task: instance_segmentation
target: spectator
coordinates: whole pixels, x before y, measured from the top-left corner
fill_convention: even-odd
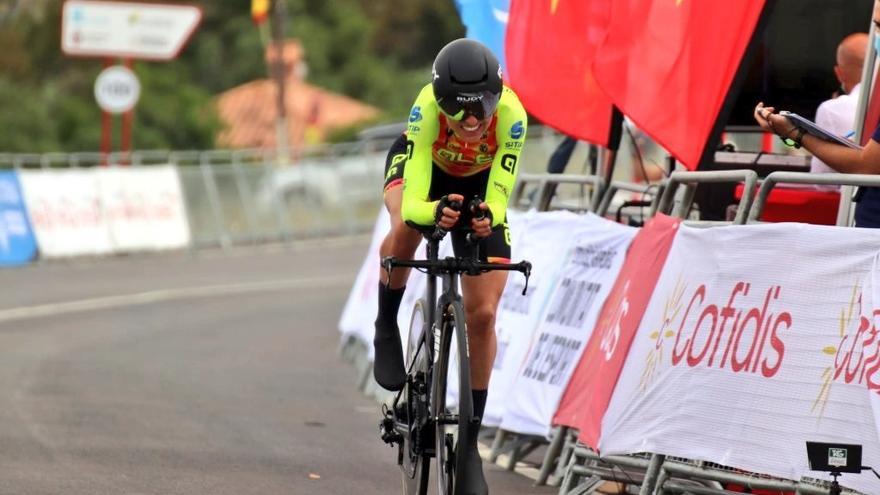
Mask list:
[[[754,111],[754,118],[763,129],[776,133],[798,147],[802,146],[819,158],[831,168],[842,173],[871,174],[880,174],[880,125],[875,129],[871,138],[862,149],[855,149],[805,134],[803,130],[796,127],[786,118],[775,113],[774,107],[764,107],[763,102],[759,102]],[[880,187],[862,187],[859,192],[859,199],[855,211],[855,223],[857,227],[880,228]],[[875,50],[880,43],[880,0],[875,0],[872,15],[872,21],[875,30],[874,43]]]
[[[816,113],[815,122],[820,126],[844,137],[851,138],[854,134],[854,123],[856,116],[856,111],[860,90],[860,83],[865,56],[867,49],[868,37],[867,33],[853,33],[844,38],[837,47],[836,58],[834,73],[840,85],[840,94],[820,104]],[[811,161],[810,171],[814,173],[827,173],[835,171],[814,155]]]

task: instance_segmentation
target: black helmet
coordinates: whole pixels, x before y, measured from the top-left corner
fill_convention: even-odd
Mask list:
[[[502,91],[502,72],[498,60],[488,48],[479,42],[471,39],[458,39],[449,43],[439,52],[434,61],[432,73],[432,85],[435,98],[443,112],[448,116],[457,120],[465,119],[468,115],[473,115],[482,120],[494,113]]]

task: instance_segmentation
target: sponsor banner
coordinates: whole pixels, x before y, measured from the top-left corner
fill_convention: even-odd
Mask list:
[[[652,452],[707,461],[789,479],[822,475],[808,470],[805,441],[823,441],[864,445],[862,465],[880,465],[877,415],[872,405],[880,388],[880,341],[876,327],[880,310],[874,299],[880,231],[790,223],[705,229],[680,228],[633,343],[603,421],[599,449],[604,454]],[[866,493],[880,493],[880,481],[872,474],[845,474],[840,483]]]
[[[1,171],[0,176],[0,266],[15,266],[25,264],[33,260],[36,255],[36,241],[28,219],[27,213],[16,173],[11,171]]]
[[[368,344],[372,354],[372,341],[374,332],[373,323],[376,317],[377,309],[377,295],[380,269],[379,248],[390,228],[390,219],[386,209],[381,207],[373,229],[372,239],[363,262],[355,280],[345,305],[338,325],[344,341],[347,337],[353,335]]]
[[[94,170],[98,177],[101,206],[116,252],[171,249],[183,248],[190,243],[190,233],[185,211],[181,186],[177,172],[173,166],[159,166],[124,168],[102,168]]]
[[[680,220],[660,214],[653,218],[635,237],[631,244],[624,264],[605,302],[593,332],[559,405],[554,422],[579,429],[581,441],[595,448],[598,442],[602,418],[610,400],[634,335],[639,325],[678,229]]]
[[[176,170],[172,165],[138,168],[108,168],[77,170],[58,170],[20,171],[20,180],[41,254],[45,257],[65,257],[81,255],[97,255],[122,252],[182,248],[190,243],[190,235],[183,204],[182,190]]]
[[[483,424],[490,426],[498,426],[507,407],[507,400],[519,369],[527,352],[543,306],[556,281],[565,258],[565,254],[571,242],[571,232],[579,217],[575,213],[564,211],[519,213],[509,211],[508,216],[512,234],[512,261],[528,260],[533,265],[527,294],[522,295],[526,278],[516,272],[510,274],[497,313],[495,326],[497,343],[497,350],[493,366]]]
[[[560,275],[549,294],[538,321],[538,328],[507,397],[507,407],[501,423],[501,428],[523,434],[546,435],[550,432],[552,419],[565,388],[591,334],[601,308],[621,268],[627,249],[638,229],[612,222],[590,214],[582,217],[565,232],[570,240],[570,247],[565,251],[558,249],[556,253],[566,252]]]
[[[41,256],[47,258],[83,255],[99,255],[113,253],[114,243],[101,204],[101,195],[95,170],[21,170],[19,176],[25,200],[39,248]]]

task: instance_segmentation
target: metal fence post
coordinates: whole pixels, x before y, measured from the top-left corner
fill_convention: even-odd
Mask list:
[[[216,182],[214,176],[209,157],[207,153],[200,153],[199,158],[199,165],[202,176],[205,183],[205,187],[208,194],[208,198],[212,213],[218,238],[217,240],[220,246],[225,249],[231,246],[231,240],[229,235],[225,228],[225,223]]]
[[[644,479],[643,483],[639,492],[639,495],[654,495],[658,477],[660,473],[663,463],[665,460],[665,455],[657,454],[652,454]]]
[[[250,237],[250,242],[256,243],[259,237],[257,230],[257,222],[254,216],[253,208],[254,202],[251,191],[248,187],[241,168],[241,160],[240,153],[233,152],[232,157],[232,167],[236,185]]]
[[[274,207],[277,225],[281,240],[285,243],[290,243],[293,239],[293,231],[290,223],[286,205],[283,197],[278,192],[275,187],[277,165],[274,160],[270,160],[270,156],[268,152],[264,151],[261,165],[264,176],[268,175],[270,185],[269,189],[271,196],[271,201]]]

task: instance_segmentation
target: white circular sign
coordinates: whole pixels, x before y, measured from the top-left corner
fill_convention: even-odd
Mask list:
[[[135,107],[140,95],[140,84],[134,72],[124,66],[118,65],[104,69],[96,79],[94,90],[96,99],[102,110],[114,114],[124,113]]]

